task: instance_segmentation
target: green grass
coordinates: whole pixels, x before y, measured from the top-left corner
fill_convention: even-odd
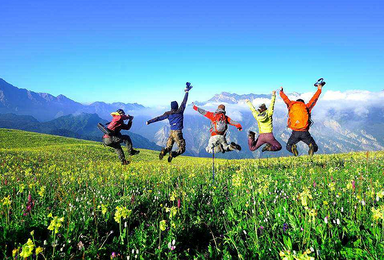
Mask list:
[[[313,257],[319,259],[380,259],[384,253],[384,197],[384,153],[380,152],[331,155],[316,155],[312,159],[306,156],[257,160],[216,160],[216,182],[212,182],[212,170],[211,159],[204,158],[178,157],[170,165],[165,160],[159,161],[157,152],[144,150],[127,166],[121,166],[114,151],[100,143],[12,130],[0,130],[0,249],[4,259],[29,255],[27,240],[34,254],[37,246],[42,248],[37,258],[72,259],[108,259],[115,255],[119,259],[165,259],[278,259],[309,259]]]

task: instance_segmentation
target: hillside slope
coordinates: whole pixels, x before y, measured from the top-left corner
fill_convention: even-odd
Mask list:
[[[384,152],[355,153],[332,155],[322,155],[265,159],[215,160],[215,179],[213,180],[211,159],[180,156],[170,164],[164,160],[159,162],[156,151],[142,150],[140,155],[133,157],[130,165],[122,167],[113,151],[95,142],[14,130],[0,129],[0,234],[0,251],[4,260],[32,254],[28,249],[39,248],[46,258],[61,259],[121,259],[271,259],[288,258],[307,259],[311,257],[319,259],[380,259],[384,254],[383,222],[384,218],[384,174]]]

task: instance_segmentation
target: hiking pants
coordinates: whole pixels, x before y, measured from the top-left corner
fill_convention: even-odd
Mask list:
[[[293,145],[298,143],[298,142],[302,141],[307,144],[307,145],[312,144],[314,148],[314,152],[316,152],[318,151],[318,147],[315,141],[310,134],[309,131],[292,131],[292,133],[287,143],[286,148],[288,151],[292,153],[291,149]]]
[[[115,149],[115,151],[118,155],[119,159],[123,162],[125,160],[125,156],[121,146],[120,143],[125,143],[129,155],[130,154],[131,155],[133,150],[131,138],[127,135],[117,135],[115,136],[111,136],[104,138],[103,139],[104,144]]]
[[[186,143],[184,137],[183,139],[183,135],[182,130],[171,130],[166,146],[164,150],[164,155],[172,151],[172,148],[175,142],[177,143],[178,148],[175,153],[172,154],[173,157],[176,157],[184,153],[186,149]]]
[[[271,146],[269,151],[278,151],[282,149],[282,148],[281,144],[277,141],[272,133],[261,133],[256,140],[254,140],[250,138],[248,138],[248,142],[249,148],[251,151],[254,151],[264,144],[270,144]]]
[[[227,143],[225,136],[226,135],[214,135],[216,136],[211,136],[209,140],[208,145],[206,148],[206,150],[208,153],[212,153],[212,148],[214,148],[214,152],[216,153],[220,152],[223,153],[227,151],[231,151],[235,150],[231,145]]]

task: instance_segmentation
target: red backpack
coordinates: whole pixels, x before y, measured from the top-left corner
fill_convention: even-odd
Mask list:
[[[214,116],[214,120],[212,121],[213,125],[213,129],[217,134],[222,135],[226,132],[227,128],[227,119],[224,113],[215,113]]]

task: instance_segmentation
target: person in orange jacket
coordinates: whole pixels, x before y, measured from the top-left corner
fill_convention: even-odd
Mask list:
[[[228,129],[228,125],[234,126],[240,131],[242,131],[242,127],[240,123],[236,122],[226,115],[225,105],[222,104],[218,106],[217,110],[214,112],[210,112],[198,107],[193,103],[193,109],[200,113],[202,115],[209,119],[211,122],[210,132],[211,136],[208,145],[205,150],[209,153],[216,153],[220,152],[223,153],[236,150],[241,151],[241,146],[233,142],[228,145],[226,138],[226,134]]]
[[[308,154],[311,156],[318,151],[318,147],[315,141],[309,132],[309,130],[311,123],[311,112],[313,108],[317,102],[320,95],[322,91],[323,83],[316,86],[318,88],[316,92],[309,102],[305,103],[303,99],[298,99],[295,101],[291,101],[284,92],[282,86],[280,90],[280,95],[283,100],[287,106],[288,110],[288,128],[292,129],[292,133],[287,143],[286,148],[289,152],[293,153],[294,156],[298,156],[297,146],[296,144],[301,141],[305,142],[309,147]]]

